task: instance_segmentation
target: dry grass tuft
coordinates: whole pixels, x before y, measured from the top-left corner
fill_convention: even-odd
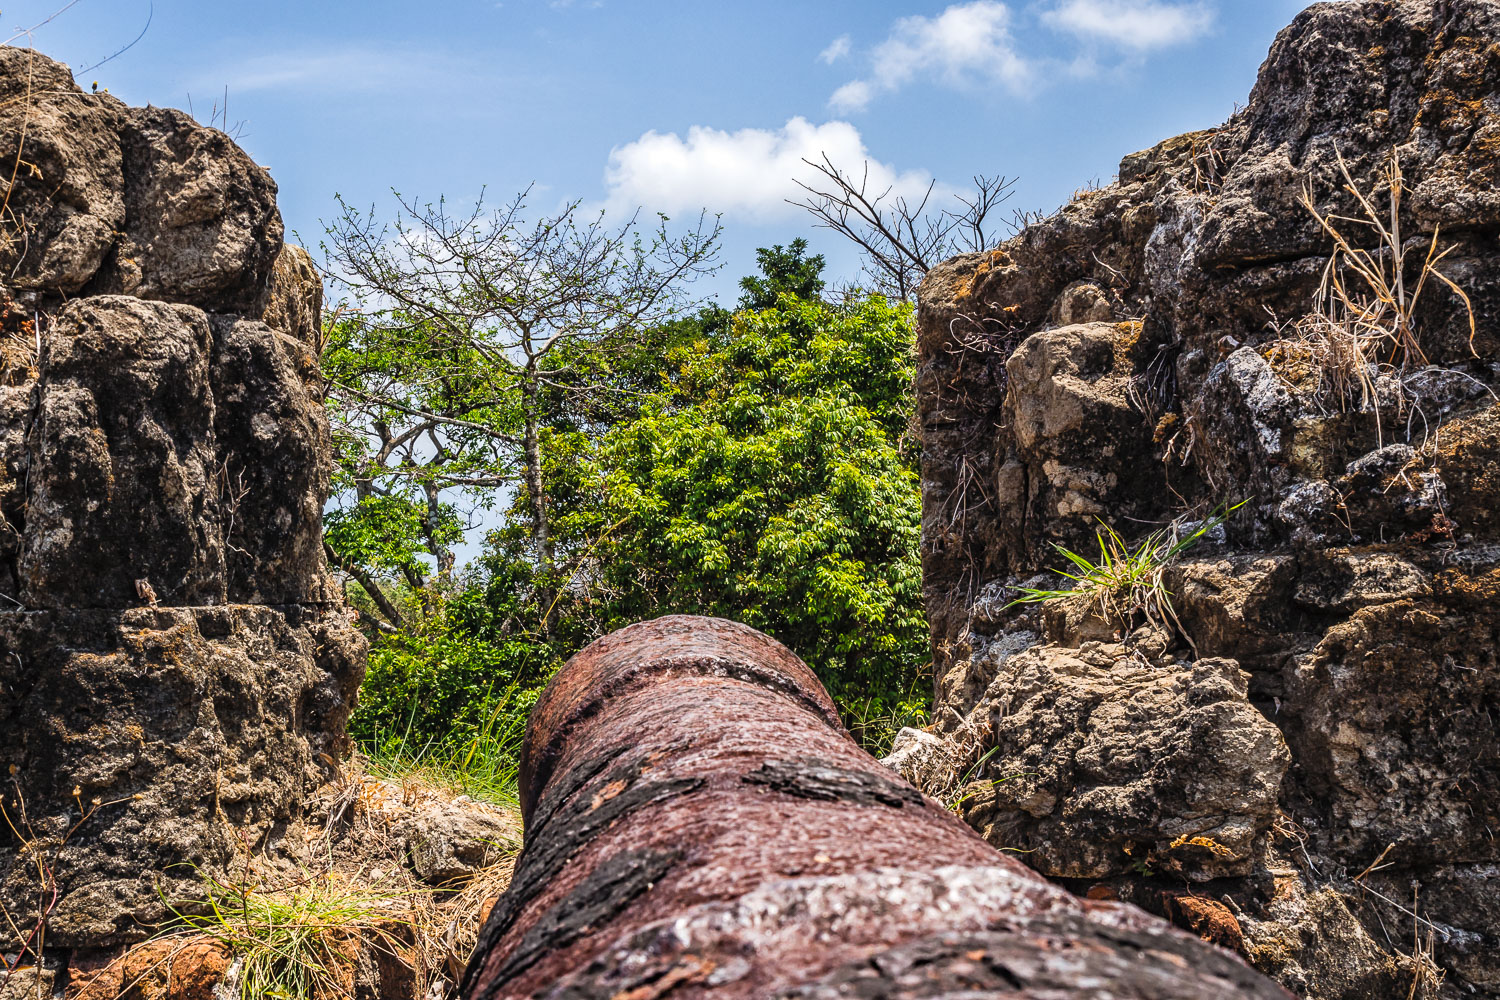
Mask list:
[[[460,982],[469,957],[477,944],[479,933],[492,908],[508,887],[514,874],[516,856],[512,855],[504,860],[477,873],[465,887],[443,905],[433,910],[441,919],[425,930],[423,938],[434,946],[427,962],[431,968],[440,969],[449,982],[456,985]]]
[[[174,983],[210,981],[213,998],[275,997],[285,1000],[351,1000],[358,995],[422,998],[453,996],[488,912],[510,883],[520,839],[520,817],[506,806],[472,800],[450,781],[433,782],[413,770],[396,779],[373,776],[356,756],[337,783],[321,792],[324,819],[286,835],[308,845],[300,868],[246,851],[230,876],[200,872],[201,896],[170,903],[175,918],[152,940],[88,975],[92,982],[79,1000],[147,999]],[[514,821],[515,835],[498,844],[500,860],[440,889],[423,883],[411,869],[404,845],[394,832],[399,821],[418,812],[456,807]],[[216,964],[197,961],[204,956],[220,956]]]
[[[1349,216],[1320,212],[1309,180],[1299,200],[1333,243],[1310,314],[1288,325],[1274,324],[1278,338],[1266,347],[1269,360],[1303,364],[1315,378],[1314,392],[1340,410],[1374,411],[1379,432],[1380,400],[1376,382],[1383,374],[1395,375],[1395,408],[1399,417],[1412,401],[1399,375],[1428,364],[1415,316],[1424,292],[1433,285],[1443,285],[1460,299],[1468,314],[1470,351],[1478,328],[1470,296],[1441,270],[1440,264],[1456,247],[1440,248],[1439,230],[1434,228],[1430,238],[1410,239],[1403,235],[1400,211],[1406,188],[1398,154],[1393,150],[1374,187],[1367,193],[1356,184],[1341,154],[1337,155],[1343,190],[1354,198],[1360,214]],[[1423,251],[1420,268],[1409,257],[1415,251]],[[1364,229],[1367,240],[1350,236]],[[1384,211],[1376,204],[1383,198],[1387,204]],[[1415,281],[1407,281],[1414,269]]]
[[[399,961],[427,895],[395,880],[372,879],[357,871],[352,877],[333,869],[281,885],[204,877],[206,893],[191,912],[177,910],[177,919],[166,935],[208,939],[222,946],[232,958],[218,992],[243,998],[277,997],[333,1000],[354,995],[358,953],[365,946]]]

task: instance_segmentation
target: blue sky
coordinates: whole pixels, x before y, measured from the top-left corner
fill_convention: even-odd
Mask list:
[[[702,208],[724,214],[726,269],[699,291],[733,299],[735,278],[753,268],[753,248],[803,235],[829,257],[831,277],[853,277],[857,261],[838,239],[783,202],[800,157],[826,150],[852,168],[863,159],[900,188],[963,184],[975,173],[1017,176],[1013,207],[1050,210],[1087,182],[1111,180],[1122,155],[1184,131],[1218,124],[1246,97],[1274,34],[1307,4],[1301,0],[982,0],[949,4],[909,0],[708,2],[684,0],[451,0],[346,3],[231,0],[81,0],[32,35],[36,48],[71,65],[86,90],[93,80],[130,103],[190,107],[205,122],[228,91],[228,124],[240,124],[240,142],[277,178],[286,226],[314,245],[339,193],[355,204],[391,209],[390,188],[422,199],[471,200],[484,185],[500,201],[534,181],[539,210],[578,197],[616,213],[638,205],[686,220]],[[67,0],[0,6],[0,23],[10,30],[37,24]],[[96,69],[84,70],[134,39],[150,21],[135,47]]]

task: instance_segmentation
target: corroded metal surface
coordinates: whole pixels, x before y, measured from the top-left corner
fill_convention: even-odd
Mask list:
[[[1079,900],[993,849],[957,820],[860,750],[839,724],[835,708],[811,671],[784,647],[752,629],[717,619],[673,617],[632,626],[595,643],[570,661],[543,695],[528,726],[521,783],[527,835],[513,882],[484,927],[462,991],[469,1000],[533,997],[573,1000],[725,998],[944,997],[1283,998],[1287,995],[1227,954],[1124,905]]]

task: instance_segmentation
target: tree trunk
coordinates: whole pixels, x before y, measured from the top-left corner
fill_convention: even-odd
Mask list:
[[[338,568],[347,573],[364,589],[379,610],[394,625],[399,626],[403,624],[403,617],[382,591],[378,585],[368,574],[358,567],[347,564],[341,559],[329,544],[325,540],[324,547],[325,553],[329,561]]]
[[[423,526],[429,551],[434,556],[437,566],[437,573],[440,579],[445,579],[450,576],[456,562],[456,553],[439,539],[437,532],[442,516],[440,491],[433,483],[424,483],[423,487],[427,502],[427,516]]]
[[[534,589],[537,602],[543,611],[539,626],[543,636],[550,635],[550,611],[555,603],[556,592],[552,585],[552,576],[555,565],[555,551],[550,532],[549,512],[543,477],[538,415],[539,395],[533,362],[527,366],[523,383],[524,430],[523,439],[524,461],[524,481],[530,501],[532,519],[531,532],[537,560],[537,584]]]
[[[530,501],[532,518],[532,538],[541,572],[550,574],[555,564],[555,551],[551,537],[547,497],[544,489],[538,419],[538,390],[534,368],[528,367],[523,385],[524,427],[524,479]]]
[[[409,566],[402,565],[401,571],[425,611],[431,611],[431,603],[429,594],[425,586],[425,581],[417,571]]]

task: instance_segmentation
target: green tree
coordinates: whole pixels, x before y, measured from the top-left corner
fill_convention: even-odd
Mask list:
[[[741,309],[757,311],[777,306],[780,295],[785,294],[805,300],[817,300],[820,296],[825,284],[821,276],[826,261],[822,255],[806,256],[808,242],[800,237],[793,240],[785,250],[780,244],[767,248],[760,248],[756,252],[761,275],[748,275],[738,282],[743,292],[739,304]]]
[[[550,427],[588,413],[592,399],[632,390],[613,382],[612,356],[640,357],[633,343],[640,330],[657,328],[679,311],[683,283],[712,269],[720,227],[701,218],[697,228],[674,237],[661,216],[654,231],[643,233],[634,218],[616,226],[582,212],[576,202],[529,222],[524,193],[496,212],[479,200],[471,212],[453,213],[445,200],[425,205],[396,195],[401,210],[391,226],[340,201],[342,212],[329,228],[324,257],[347,297],[327,326],[325,358],[341,471],[327,539],[332,555],[369,593],[377,611],[390,620],[393,604],[375,593],[379,571],[397,571],[415,592],[423,592],[429,565],[445,577],[454,566],[453,545],[476,520],[461,509],[493,510],[508,490],[524,496],[530,553],[544,586],[558,560],[541,440]]]
[[[723,344],[700,343],[679,359],[680,371],[672,390],[604,438],[589,472],[597,509],[575,521],[575,529],[607,540],[592,571],[607,599],[609,627],[674,611],[732,617],[766,631],[787,643],[816,669],[835,695],[847,703],[875,695],[892,706],[911,690],[928,657],[920,571],[920,494],[914,456],[905,435],[911,418],[912,336],[910,308],[875,297],[844,307],[783,296],[777,308],[735,314],[732,333]]]
[[[525,707],[557,666],[589,641],[627,623],[674,612],[718,615],[746,622],[783,640],[814,667],[856,726],[864,716],[916,719],[926,701],[927,634],[921,597],[919,488],[911,439],[913,357],[910,307],[874,297],[833,305],[819,300],[822,262],[800,241],[761,252],[758,284],[744,286],[775,305],[732,313],[712,305],[664,319],[617,338],[580,337],[554,346],[539,390],[536,475],[514,476],[520,458],[515,434],[516,395],[495,395],[481,360],[440,353],[470,349],[450,338],[405,333],[399,322],[358,323],[331,361],[351,400],[378,398],[383,409],[365,409],[368,432],[348,435],[357,449],[346,476],[368,468],[388,476],[382,493],[330,518],[328,536],[340,554],[402,583],[391,596],[405,620],[374,638],[370,670],[353,730],[362,740],[460,744],[487,725],[489,706]],[[511,475],[504,486],[476,486],[494,507],[484,555],[443,589],[418,589],[404,568],[424,558],[434,518],[420,465],[436,458],[447,482]],[[435,420],[443,432],[398,461],[380,460],[385,443]],[[541,559],[534,532],[533,482],[544,483],[552,561]],[[863,734],[877,750],[891,730]],[[382,429],[374,420],[394,415],[408,422]]]

